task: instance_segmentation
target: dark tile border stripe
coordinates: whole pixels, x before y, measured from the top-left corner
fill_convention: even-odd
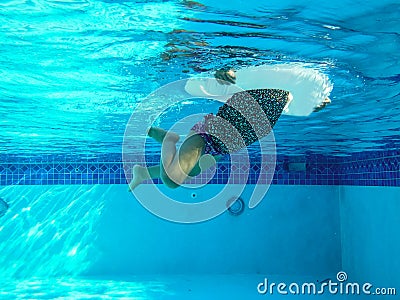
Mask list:
[[[345,157],[325,156],[318,154],[308,154],[304,156],[278,156],[272,184],[293,185],[346,185],[369,186],[400,186],[400,150],[389,151],[356,153]],[[78,161],[67,161],[73,157],[57,156],[45,157],[46,161],[35,159],[19,160],[18,163],[6,162],[0,163],[0,185],[60,185],[77,184],[81,185],[90,184],[127,184],[121,161],[121,155],[113,154],[102,157],[107,159],[102,162],[91,157],[86,157]],[[239,173],[238,183],[245,183],[244,176],[248,170],[249,178],[246,182],[250,184],[260,183],[264,184],[268,182],[267,178],[259,178],[260,170],[264,167],[259,163],[251,163],[249,170],[244,165]],[[226,160],[219,163],[216,172],[209,183],[214,184],[226,184],[231,168],[230,162]],[[152,165],[158,161],[159,157],[152,156]],[[299,170],[299,166],[306,166],[305,171]],[[201,177],[193,181],[199,182]],[[160,183],[159,179],[154,182]]]

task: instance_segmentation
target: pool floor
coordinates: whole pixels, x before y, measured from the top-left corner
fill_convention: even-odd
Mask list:
[[[39,278],[3,281],[0,295],[0,299],[133,299],[137,300],[168,299],[180,300],[197,299],[301,299],[348,299],[350,295],[331,295],[326,293],[321,295],[286,295],[278,294],[276,288],[273,294],[258,294],[257,285],[264,280],[265,276],[261,275],[210,275],[192,276],[186,275],[162,277],[164,276],[148,276],[106,279],[102,278],[57,278],[51,279]],[[317,282],[318,279],[304,278],[286,278],[274,276],[268,276],[269,282],[284,283],[297,282]]]

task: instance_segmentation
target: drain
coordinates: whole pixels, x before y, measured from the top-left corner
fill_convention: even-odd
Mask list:
[[[241,197],[237,198],[236,197],[232,197],[232,198],[228,200],[226,204],[228,212],[232,215],[234,216],[238,216],[242,214],[245,208],[245,205],[243,200]]]

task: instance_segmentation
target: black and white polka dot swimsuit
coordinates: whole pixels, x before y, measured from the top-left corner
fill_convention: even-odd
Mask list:
[[[289,100],[289,92],[277,89],[255,89],[236,93],[229,98],[225,104],[220,107],[216,115],[210,114],[206,115],[203,120],[193,126],[192,130],[203,137],[205,144],[204,154],[223,155],[235,152],[246,146],[250,145],[268,134],[276,123]]]

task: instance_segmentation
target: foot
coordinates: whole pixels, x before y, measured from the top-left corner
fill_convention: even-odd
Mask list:
[[[157,142],[162,143],[165,137],[166,138],[169,140],[171,140],[176,143],[179,139],[180,138],[179,135],[171,131],[167,131],[161,128],[157,127],[150,127],[148,130],[147,135],[152,138],[156,140]]]
[[[143,174],[144,167],[137,165],[136,165],[132,168],[133,178],[129,184],[128,191],[130,192],[132,191],[145,180],[145,178]]]

